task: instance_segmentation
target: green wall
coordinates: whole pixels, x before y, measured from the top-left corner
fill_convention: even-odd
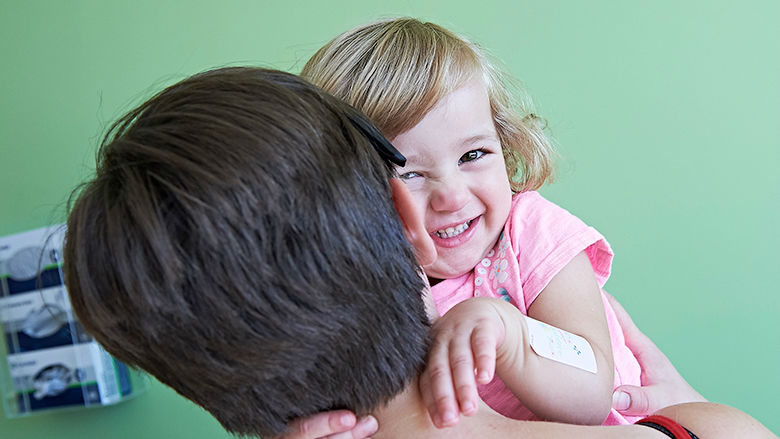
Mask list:
[[[92,172],[95,147],[102,132],[113,119],[160,88],[202,69],[231,64],[256,64],[297,72],[310,54],[337,33],[378,17],[409,15],[429,19],[467,35],[492,51],[529,89],[559,144],[562,156],[558,181],[542,192],[592,224],[608,237],[617,255],[612,278],[607,285],[692,384],[710,399],[740,407],[779,433],[780,290],[778,286],[780,234],[780,85],[780,3],[773,0],[740,2],[718,1],[540,1],[516,0],[469,2],[410,0],[393,2],[338,0],[328,2],[264,1],[162,1],[4,0],[0,8],[0,236],[61,221],[69,191]],[[0,435],[4,438],[212,438],[229,436],[206,413],[155,381],[145,395],[114,407],[11,420],[0,417]]]

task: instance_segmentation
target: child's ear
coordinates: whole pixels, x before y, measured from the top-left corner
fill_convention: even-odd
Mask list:
[[[419,211],[409,190],[403,182],[397,178],[390,178],[390,184],[393,202],[402,222],[407,240],[411,243],[419,264],[423,266],[429,265],[434,262],[437,256],[436,250],[432,239],[425,229],[424,225],[423,214]]]

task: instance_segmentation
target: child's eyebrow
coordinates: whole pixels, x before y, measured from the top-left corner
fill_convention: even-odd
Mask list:
[[[478,142],[487,140],[488,141],[494,141],[498,142],[499,140],[497,133],[495,131],[491,132],[483,132],[468,136],[462,139],[459,143],[463,145],[473,144]]]
[[[408,167],[417,167],[429,165],[437,161],[438,157],[434,156],[423,151],[412,151],[405,154],[404,155],[406,159],[406,163],[402,166],[397,167],[400,169]]]
[[[410,153],[404,154],[406,161],[404,164],[400,165],[396,164],[397,168],[404,168],[408,166],[416,166],[420,164],[419,160],[423,159],[426,155],[421,155],[414,152]]]

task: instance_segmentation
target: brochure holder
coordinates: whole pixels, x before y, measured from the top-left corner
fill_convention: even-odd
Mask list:
[[[12,418],[58,409],[69,409],[110,405],[126,400],[144,391],[147,383],[147,378],[112,357],[86,333],[73,314],[63,281],[62,268],[62,247],[65,229],[65,224],[0,237],[0,325],[4,343],[0,343],[0,388],[6,416]]]

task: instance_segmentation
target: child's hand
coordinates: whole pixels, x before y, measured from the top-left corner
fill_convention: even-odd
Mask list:
[[[460,414],[468,416],[476,413],[480,399],[477,392],[477,384],[486,384],[492,380],[495,372],[497,350],[503,342],[506,334],[505,325],[500,313],[501,299],[475,298],[460,303],[451,309],[434,323],[432,330],[432,344],[425,370],[420,377],[419,384],[422,397],[435,426],[439,428],[455,425],[458,421]]]
[[[376,419],[371,416],[367,416],[358,420],[352,412],[344,410],[336,411],[319,413],[305,418],[297,419],[289,425],[289,433],[277,439],[367,439],[379,429]]]

